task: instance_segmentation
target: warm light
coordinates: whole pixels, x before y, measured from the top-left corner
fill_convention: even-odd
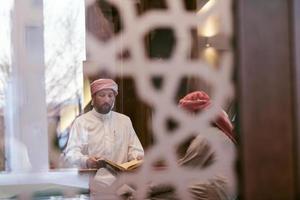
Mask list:
[[[83,86],[84,84],[83,91],[83,103],[82,107],[83,105],[82,109],[83,109],[90,103],[91,99],[90,83],[89,79],[86,77],[84,77],[84,82]]]
[[[73,121],[79,113],[79,110],[77,105],[68,105],[64,107],[60,110],[60,121],[59,132],[63,132],[66,128],[68,128]]]
[[[204,6],[200,8],[200,10],[196,13],[200,15],[200,14],[205,12],[211,9],[213,5],[214,5],[216,1],[214,0],[209,0]]]
[[[215,16],[210,16],[201,27],[198,27],[198,35],[206,37],[211,37],[217,34],[219,30],[219,21],[217,17]]]
[[[205,61],[212,66],[217,66],[218,60],[218,53],[216,49],[212,47],[210,47],[203,49],[203,51],[201,53],[201,58]]]
[[[209,42],[209,38],[207,37],[205,37],[205,46],[206,48],[211,47],[210,43]]]

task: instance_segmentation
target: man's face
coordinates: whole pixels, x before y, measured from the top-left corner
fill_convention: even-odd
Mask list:
[[[100,114],[105,114],[109,112],[112,108],[114,104],[115,100],[115,94],[113,90],[109,89],[104,89],[99,91],[95,94],[94,95],[92,101],[93,99],[93,105],[97,112],[102,113]]]

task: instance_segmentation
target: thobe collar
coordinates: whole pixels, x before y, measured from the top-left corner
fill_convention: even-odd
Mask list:
[[[92,114],[102,121],[106,120],[111,118],[112,112],[113,111],[110,111],[106,114],[102,114],[96,111],[94,107],[91,112],[92,112]]]

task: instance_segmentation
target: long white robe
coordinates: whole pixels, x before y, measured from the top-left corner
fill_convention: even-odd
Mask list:
[[[207,181],[197,180],[192,183],[188,187],[190,194],[191,192],[192,199],[199,200],[231,200],[236,198],[235,189],[235,185],[234,170],[233,170],[225,174],[219,173],[216,172],[215,177]],[[187,170],[192,168],[201,170],[205,167],[208,167],[212,165],[216,162],[218,158],[215,151],[215,147],[210,144],[208,139],[207,139],[201,135],[199,135],[191,141],[182,158],[177,161],[179,165],[186,168]],[[149,199],[154,200],[162,200],[166,199],[173,200],[178,200],[177,196],[172,186],[167,184],[163,185],[154,185],[150,190],[150,195]],[[236,148],[234,144],[229,137],[225,135],[222,131],[215,127],[212,127],[207,130],[208,132],[209,130],[211,139],[212,139],[225,150],[232,150]],[[228,163],[218,163],[227,166],[228,166]]]
[[[71,129],[68,144],[65,151],[65,157],[67,162],[74,167],[82,168],[86,168],[86,161],[89,156],[102,157],[120,164],[134,159],[139,156],[143,156],[144,154],[143,148],[133,128],[130,118],[123,114],[112,111],[107,114],[100,114],[94,109],[76,118]],[[113,180],[112,176],[105,168],[98,170],[97,177],[106,184],[109,185]]]

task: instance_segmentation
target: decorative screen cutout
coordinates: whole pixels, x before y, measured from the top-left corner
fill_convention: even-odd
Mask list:
[[[110,77],[119,78],[128,77],[133,80],[138,98],[144,102],[152,108],[150,124],[154,142],[151,146],[146,149],[143,165],[134,173],[125,173],[118,175],[116,181],[109,187],[104,188],[99,186],[92,176],[90,180],[90,195],[92,199],[208,199],[218,199],[212,196],[217,188],[217,194],[233,200],[236,195],[236,183],[234,166],[235,162],[235,141],[231,139],[220,130],[213,123],[223,110],[227,110],[233,100],[234,94],[232,82],[233,56],[230,43],[232,36],[231,0],[202,0],[194,1],[197,9],[192,11],[183,0],[155,0],[147,1],[153,3],[152,9],[141,12],[140,6],[142,1],[132,0],[106,0],[105,2],[113,7],[113,11],[120,19],[111,25],[107,19],[94,24],[89,19],[91,10],[97,13],[97,17],[104,19],[108,18],[102,12],[98,12],[95,6],[99,6],[99,1],[93,0],[85,0],[87,29],[86,36],[86,62],[83,69],[85,76],[90,77],[106,74]],[[61,170],[29,174],[25,174],[25,178],[13,173],[7,175],[13,182],[18,178],[27,184],[36,184],[35,188],[30,189],[19,195],[19,199],[29,199],[34,196],[37,188],[42,187],[44,183],[53,183],[61,186],[62,194],[66,198],[71,197],[83,191],[68,188],[69,184],[77,182],[80,176],[74,169]],[[188,93],[197,90],[202,90],[209,94],[212,101],[209,107],[198,113],[190,113],[178,106],[179,100]],[[57,67],[45,69],[48,71],[54,70],[62,75],[68,73],[60,70],[59,61],[66,61],[65,52],[59,51],[60,58],[52,60]],[[66,45],[66,49],[77,54],[78,58],[72,58],[70,65],[79,64],[84,55],[79,50]],[[168,36],[155,42],[168,46],[169,50],[149,45],[148,40],[155,40],[157,33]],[[61,97],[60,101],[73,98],[69,96],[64,97],[60,95],[60,90],[53,90],[51,97]],[[191,144],[194,150],[185,149],[180,153],[181,146],[193,137]],[[63,36],[70,34],[77,37],[75,28],[66,32]],[[59,161],[61,152],[56,151],[52,154]],[[88,195],[77,195],[77,199],[87,199]],[[55,87],[50,79],[46,79],[50,88]],[[57,41],[49,41],[45,46],[52,46]],[[71,42],[76,46],[83,47],[82,43]],[[77,88],[72,88],[73,93],[79,95]],[[76,76],[73,81],[80,81],[82,77]],[[46,65],[52,61],[45,56]],[[159,10],[154,2],[161,2]],[[198,159],[187,159],[195,154]],[[77,69],[72,72],[77,75],[81,70]],[[182,85],[186,87],[188,91],[182,91]],[[187,156],[185,161],[179,154]],[[2,179],[1,187],[6,180]],[[77,40],[82,40],[82,34]],[[72,82],[72,77],[67,79]],[[50,5],[44,4],[44,8]],[[66,23],[72,22],[66,19]],[[50,17],[49,21],[55,20]],[[155,52],[151,51],[154,47]]]
[[[133,195],[137,199],[144,199],[151,196],[151,188],[167,186],[173,190],[178,199],[189,199],[194,195],[198,196],[205,195],[204,189],[206,184],[220,176],[224,175],[227,189],[233,198],[235,191],[234,164],[235,152],[234,144],[224,137],[214,133],[215,129],[211,129],[211,123],[217,116],[221,108],[225,108],[234,95],[231,81],[233,62],[233,57],[230,47],[230,40],[232,35],[231,18],[231,1],[227,0],[217,1],[203,1],[199,2],[199,12],[191,12],[186,9],[183,1],[165,0],[166,9],[153,9],[143,13],[138,13],[136,1],[128,0],[106,0],[119,12],[121,29],[112,38],[107,22],[103,22],[102,26],[98,32],[102,33],[102,38],[88,31],[86,35],[87,61],[84,70],[88,76],[94,76],[104,72],[115,77],[131,77],[134,81],[138,97],[153,108],[151,127],[156,143],[146,150],[144,165],[136,173],[120,175],[111,187],[102,190],[91,182],[91,189],[96,198],[105,195],[110,198],[117,198],[120,190],[124,185],[131,185],[134,189]],[[200,135],[207,141],[214,155],[212,163],[202,168],[190,168],[178,165],[178,159],[176,152],[180,144],[192,136]],[[192,89],[202,90],[196,86],[205,85],[213,103],[209,108],[198,114],[192,115],[178,107],[177,95],[182,79],[187,79],[194,83]],[[147,35],[152,31],[157,29],[167,29],[171,31],[174,41],[170,55],[163,58],[151,58],[147,52],[147,47],[144,42]],[[175,129],[168,129],[166,125],[171,117],[177,124]],[[158,77],[162,80],[158,90],[152,80]],[[155,166],[162,160],[165,169],[159,171]],[[95,5],[95,1],[86,1],[86,10]],[[201,44],[203,49],[198,49],[199,55],[193,56],[193,48],[201,48]],[[200,190],[192,192],[191,188],[199,186]],[[121,56],[125,51],[127,56]],[[196,30],[195,34],[190,30]]]

